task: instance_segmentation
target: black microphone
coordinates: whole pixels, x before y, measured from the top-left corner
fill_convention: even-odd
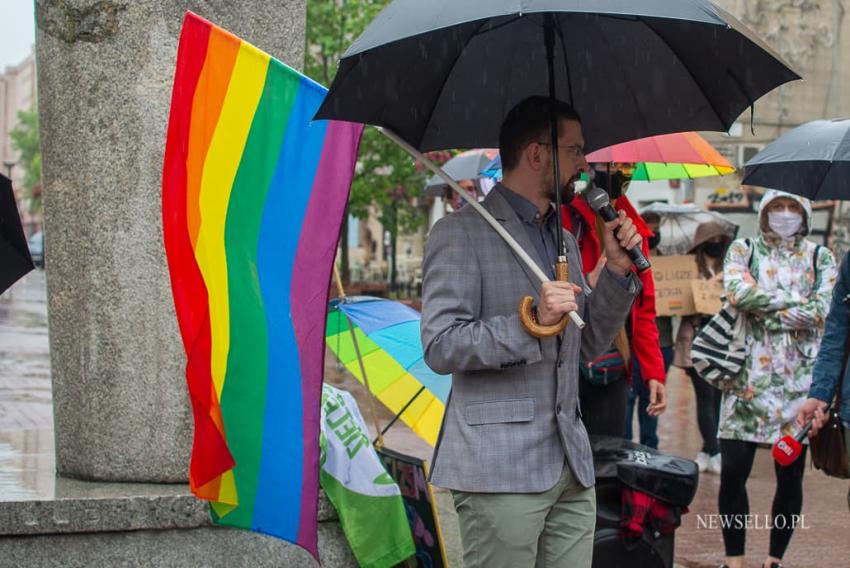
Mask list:
[[[618,214],[614,208],[610,205],[610,200],[608,194],[602,189],[594,185],[585,194],[585,199],[592,209],[596,212],[607,222],[613,221],[618,218]],[[626,250],[629,256],[639,273],[647,270],[652,266],[643,254],[639,246]]]

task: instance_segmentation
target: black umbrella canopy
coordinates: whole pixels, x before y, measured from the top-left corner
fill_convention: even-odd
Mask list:
[[[19,279],[34,268],[27,243],[25,238],[16,204],[11,181],[0,173],[0,293],[2,293]]]
[[[704,0],[489,0],[485,2],[459,2],[455,0],[395,0],[375,19],[344,55],[334,82],[316,118],[344,120],[386,126],[422,151],[449,148],[498,146],[498,131],[503,118],[514,105],[532,95],[549,96],[544,33],[545,14],[550,14],[555,27],[555,96],[571,104],[582,115],[587,151],[642,137],[688,130],[725,131],[755,100],[781,84],[800,78],[780,58],[727,12]]]
[[[745,164],[745,174],[741,183],[782,190],[812,199],[827,199],[850,200],[850,119],[818,120],[806,123],[790,131],[770,144]]]

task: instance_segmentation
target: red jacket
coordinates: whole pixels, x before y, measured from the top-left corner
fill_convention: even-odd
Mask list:
[[[656,323],[655,296],[655,288],[651,270],[638,274],[643,286],[642,292],[633,305],[632,313],[630,347],[639,364],[644,382],[654,379],[664,383],[666,379]],[[562,222],[564,227],[575,235],[571,210],[583,217],[586,226],[579,243],[584,273],[592,271],[601,255],[601,244],[595,229],[595,214],[583,198],[577,197],[569,204],[562,205]],[[635,225],[639,234],[643,237],[642,249],[645,256],[649,257],[647,238],[654,233],[649,228],[626,197],[622,196],[612,202],[616,210],[623,210]]]

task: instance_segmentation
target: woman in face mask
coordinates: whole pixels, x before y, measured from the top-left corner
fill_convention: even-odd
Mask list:
[[[721,461],[720,450],[717,434],[721,396],[721,392],[710,385],[699,377],[694,370],[691,358],[691,347],[696,333],[709,321],[710,315],[683,316],[676,339],[673,364],[684,369],[691,380],[696,395],[697,424],[703,441],[703,445],[695,460],[701,472],[707,471],[717,474],[721,472]],[[724,227],[714,221],[699,225],[694,238],[694,246],[689,253],[695,255],[700,279],[707,280],[721,280],[723,276],[723,260],[730,243],[730,239]]]
[[[723,393],[719,430],[722,465],[718,512],[731,517],[749,514],[746,485],[758,445],[772,445],[784,435],[796,433],[794,417],[806,399],[837,273],[835,259],[828,249],[804,238],[811,226],[811,205],[807,199],[770,189],[763,197],[759,209],[760,235],[752,240],[737,239],[729,248],[724,269],[724,287],[728,300],[747,315],[748,354],[743,375],[730,390]],[[773,518],[768,556],[763,566],[779,566],[794,530],[794,521],[802,506],[802,480],[806,458],[804,453],[789,467],[774,466],[777,485],[771,513]],[[722,528],[727,566],[734,568],[745,566],[745,523],[732,523]]]

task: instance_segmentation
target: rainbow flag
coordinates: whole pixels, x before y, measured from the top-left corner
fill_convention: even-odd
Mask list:
[[[323,373],[324,333],[331,270],[363,125],[311,120],[327,90],[249,44],[192,13],[186,13],[179,44],[165,154],[162,197],[164,238],[178,322],[187,355],[186,373],[195,426],[189,476],[191,489],[197,496],[210,501],[216,522],[273,535],[299,544],[316,556],[320,415]]]

